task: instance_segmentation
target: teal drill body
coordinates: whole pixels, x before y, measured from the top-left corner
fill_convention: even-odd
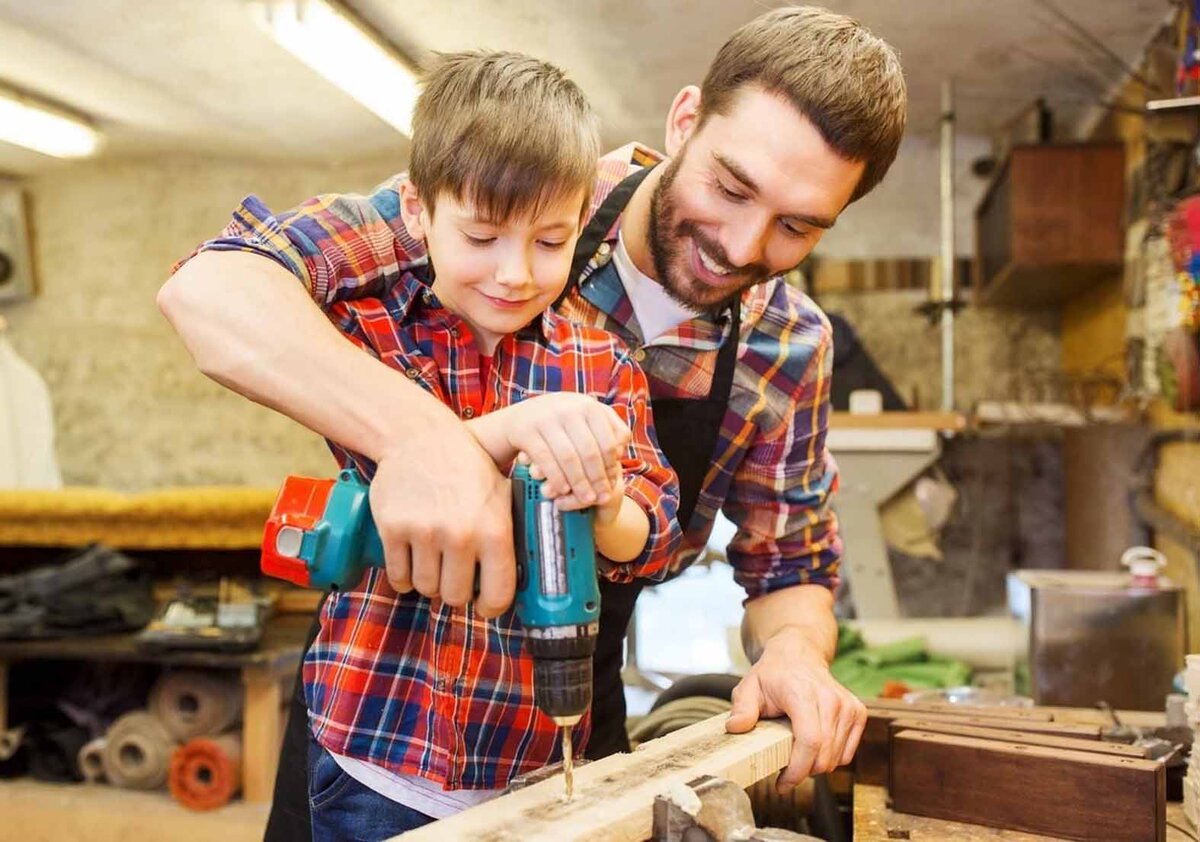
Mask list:
[[[592,660],[598,628],[600,602],[591,510],[562,512],[540,494],[542,482],[531,477],[527,466],[516,464],[513,475],[513,525],[517,579],[514,610],[526,632],[526,646],[534,661],[536,701],[540,709],[556,719],[577,718],[591,703]],[[269,519],[263,549],[263,571],[299,584],[325,589],[348,589],[358,584],[369,567],[385,567],[382,543],[369,506],[369,486],[355,470],[343,470],[332,484],[322,483],[321,492],[328,488],[324,502],[309,488],[318,481],[289,477]],[[303,504],[313,509],[307,519],[294,516]]]

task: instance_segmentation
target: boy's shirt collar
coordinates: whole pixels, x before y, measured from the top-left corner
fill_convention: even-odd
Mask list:
[[[438,321],[450,326],[467,325],[462,317],[445,306],[429,284],[428,272],[410,270],[404,273],[402,280],[391,292],[391,308],[402,325],[417,319]],[[557,325],[564,318],[551,309],[546,309],[527,326],[517,332],[522,333],[536,326],[541,337],[547,341],[553,338]]]

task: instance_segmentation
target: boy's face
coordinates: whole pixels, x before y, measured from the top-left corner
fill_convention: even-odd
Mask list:
[[[429,257],[436,271],[433,288],[441,303],[469,323],[481,352],[490,355],[501,338],[527,325],[555,300],[566,284],[575,244],[581,230],[581,214],[586,193],[582,189],[570,196],[548,201],[537,215],[511,219],[498,223],[488,222],[470,205],[445,192],[436,198],[436,211],[431,215],[410,182],[403,183],[401,197],[402,213],[410,234],[426,241]]]
[[[815,126],[786,100],[751,86],[739,91],[726,114],[713,114],[701,126],[699,90],[687,87],[675,100],[668,122],[667,150],[672,156],[653,192],[648,242],[658,280],[673,297],[697,309],[720,309],[746,288],[797,266],[809,253],[849,201],[861,177],[865,164],[843,158],[826,143]]]

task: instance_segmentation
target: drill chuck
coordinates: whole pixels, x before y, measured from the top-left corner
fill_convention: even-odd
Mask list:
[[[598,622],[581,625],[527,629],[526,647],[533,660],[535,702],[540,710],[556,719],[579,719],[591,705],[593,680],[593,656],[598,632]]]

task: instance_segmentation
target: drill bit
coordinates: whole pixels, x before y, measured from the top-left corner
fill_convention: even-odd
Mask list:
[[[563,768],[565,787],[565,801],[570,802],[573,797],[573,756],[572,729],[570,725],[562,725],[561,730],[561,737],[563,752]]]

